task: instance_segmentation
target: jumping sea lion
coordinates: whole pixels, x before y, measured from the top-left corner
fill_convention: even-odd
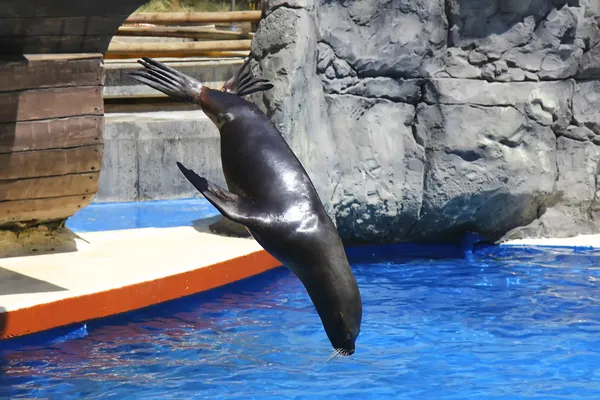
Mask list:
[[[257,78],[250,72],[249,58],[220,91],[208,88],[196,80],[153,59],[145,58],[139,62],[144,68],[130,74],[133,78],[178,100],[199,105],[220,131],[222,167],[229,190],[224,189],[199,176],[178,162],[178,166],[185,176],[223,216],[245,226],[261,246],[297,276],[305,287],[320,317],[328,338],[336,351],[344,356],[355,353],[355,342],[360,330],[362,315],[362,303],[359,288],[351,269],[337,229],[325,211],[313,184],[304,168],[273,123],[255,105],[240,97],[257,91],[270,89],[272,85],[266,80]]]

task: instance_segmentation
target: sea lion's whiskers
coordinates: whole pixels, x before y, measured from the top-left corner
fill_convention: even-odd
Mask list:
[[[340,357],[342,349],[335,349],[329,357],[325,362],[324,364],[335,361],[336,360]]]

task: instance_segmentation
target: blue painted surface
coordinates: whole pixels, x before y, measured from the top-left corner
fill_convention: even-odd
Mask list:
[[[193,221],[216,216],[220,213],[205,198],[196,198],[167,201],[129,202],[119,203],[93,203],[78,212],[67,220],[67,227],[76,232],[89,232],[111,230],[130,229],[154,227],[159,228],[185,226],[191,226]]]
[[[474,247],[462,257],[433,258],[440,248],[429,247],[430,258],[410,258],[393,246],[354,249],[352,266],[362,291],[365,316],[354,356],[325,363],[332,350],[319,319],[300,281],[283,267],[219,289],[102,320],[0,344],[0,398],[25,397],[72,399],[316,399],[599,399],[600,392],[600,251],[591,249],[547,248]]]
[[[78,212],[67,220],[67,227],[76,232],[89,232],[144,228],[152,227],[159,228],[168,227],[191,226],[194,221],[219,216],[218,210],[203,198],[164,201],[131,202],[113,203],[93,203]],[[430,245],[409,243],[380,246],[376,245],[356,246],[347,248],[348,257],[363,260],[385,259],[391,255],[398,254],[415,257],[427,257],[431,255],[439,258],[452,257],[463,257],[465,252],[469,252],[480,239],[474,240],[472,234],[467,234],[464,241],[458,240],[456,244],[437,245],[433,247]],[[432,248],[436,250],[432,255]]]

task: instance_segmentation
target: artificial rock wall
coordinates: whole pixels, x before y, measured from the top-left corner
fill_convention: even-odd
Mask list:
[[[254,98],[278,126],[310,174],[343,239],[361,242],[394,242],[408,240],[451,240],[470,230],[494,240],[519,237],[564,236],[600,231],[600,0],[287,0],[266,0],[263,6],[264,17],[253,41],[253,52],[258,60],[258,73],[275,83],[275,88]]]

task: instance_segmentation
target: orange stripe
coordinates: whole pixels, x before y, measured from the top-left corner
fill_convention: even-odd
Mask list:
[[[18,310],[5,312],[5,326],[0,335],[0,340],[38,332],[70,324],[130,311],[211,289],[249,277],[282,265],[263,249],[253,253],[187,272],[158,279],[109,290],[38,305]]]

